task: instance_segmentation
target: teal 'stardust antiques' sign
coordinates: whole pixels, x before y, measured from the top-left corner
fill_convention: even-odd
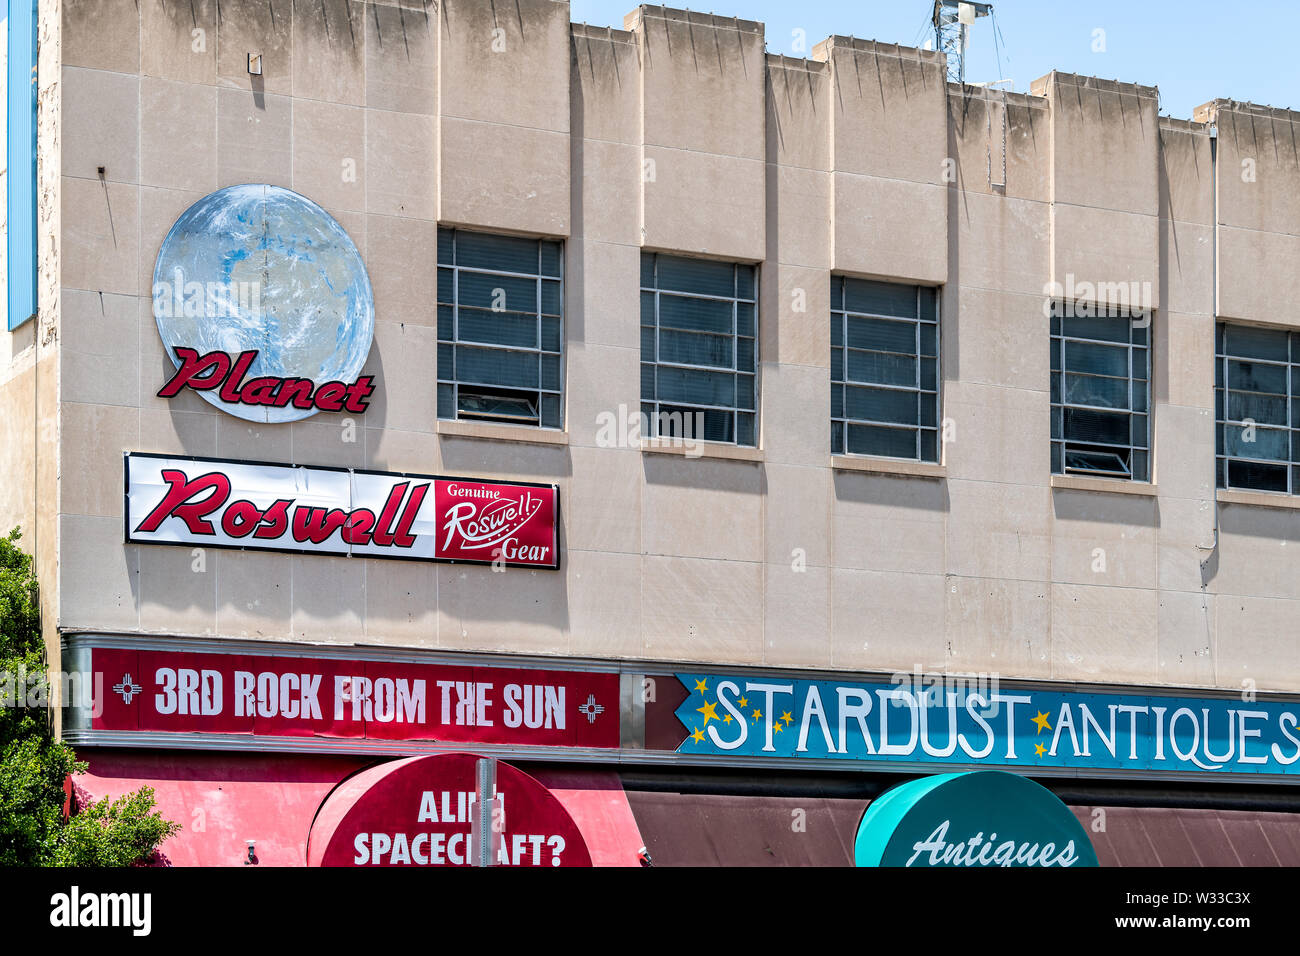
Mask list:
[[[934,775],[913,780],[887,791],[869,806],[860,824],[855,843],[855,861],[858,866],[947,867],[1095,867],[1099,863],[1086,831],[1070,809],[1047,789],[1020,775],[999,770]]]
[[[678,673],[686,697],[674,711],[684,730],[678,754],[754,759],[835,759],[887,769],[889,764],[928,764],[947,769],[1002,769],[1025,773],[1066,771],[1111,776],[1175,773],[1187,777],[1246,774],[1300,777],[1300,700],[1258,700],[1210,693],[1080,692],[1071,688],[1002,684],[995,679],[965,682],[953,677],[898,674],[890,682],[765,676],[757,674]]]

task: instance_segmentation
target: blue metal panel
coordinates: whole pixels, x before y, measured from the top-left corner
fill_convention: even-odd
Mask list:
[[[36,214],[37,0],[14,0],[8,5],[7,142],[7,173],[8,328],[12,330],[31,318],[36,312],[37,259],[36,252]]]

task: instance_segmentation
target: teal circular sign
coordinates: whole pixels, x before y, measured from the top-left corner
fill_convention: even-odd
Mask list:
[[[1086,831],[1068,807],[1046,788],[1017,774],[1000,771],[979,771],[936,775],[913,780],[889,790],[869,806],[859,826],[855,844],[855,861],[857,866],[946,867],[1096,867],[1099,863]]]

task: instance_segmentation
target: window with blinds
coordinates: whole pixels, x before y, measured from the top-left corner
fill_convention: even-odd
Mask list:
[[[831,297],[831,453],[893,458],[935,463],[939,462],[938,292],[936,288],[832,276]]]
[[[1300,494],[1300,333],[1223,323],[1216,324],[1216,455],[1217,487],[1224,488]]]
[[[437,405],[439,419],[490,421],[557,429],[562,427],[562,247],[559,241],[492,235],[440,227],[438,234],[438,340]]]
[[[748,446],[756,446],[756,270],[754,266],[644,252],[641,267],[641,401],[648,437],[686,438]]]
[[[1136,317],[1078,314],[1082,310],[1071,303],[1054,303],[1050,320],[1051,414],[1051,465],[1053,473],[1106,477],[1144,482],[1149,481],[1149,422],[1150,364],[1148,344],[1149,314]]]

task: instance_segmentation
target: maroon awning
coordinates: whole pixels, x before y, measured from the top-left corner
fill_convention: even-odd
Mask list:
[[[625,794],[655,866],[852,866],[855,833],[868,801],[860,799],[693,793],[628,789]],[[1071,806],[1090,836],[1101,866],[1253,867],[1260,866],[1300,866],[1300,813],[1210,809],[1181,809],[1150,807]]]
[[[868,802],[860,799],[701,794],[628,790],[625,794],[655,866],[852,866],[856,829]]]
[[[1090,835],[1101,866],[1247,867],[1300,866],[1300,814],[1244,810],[1190,809],[1123,807],[1074,807],[1074,812]]]

